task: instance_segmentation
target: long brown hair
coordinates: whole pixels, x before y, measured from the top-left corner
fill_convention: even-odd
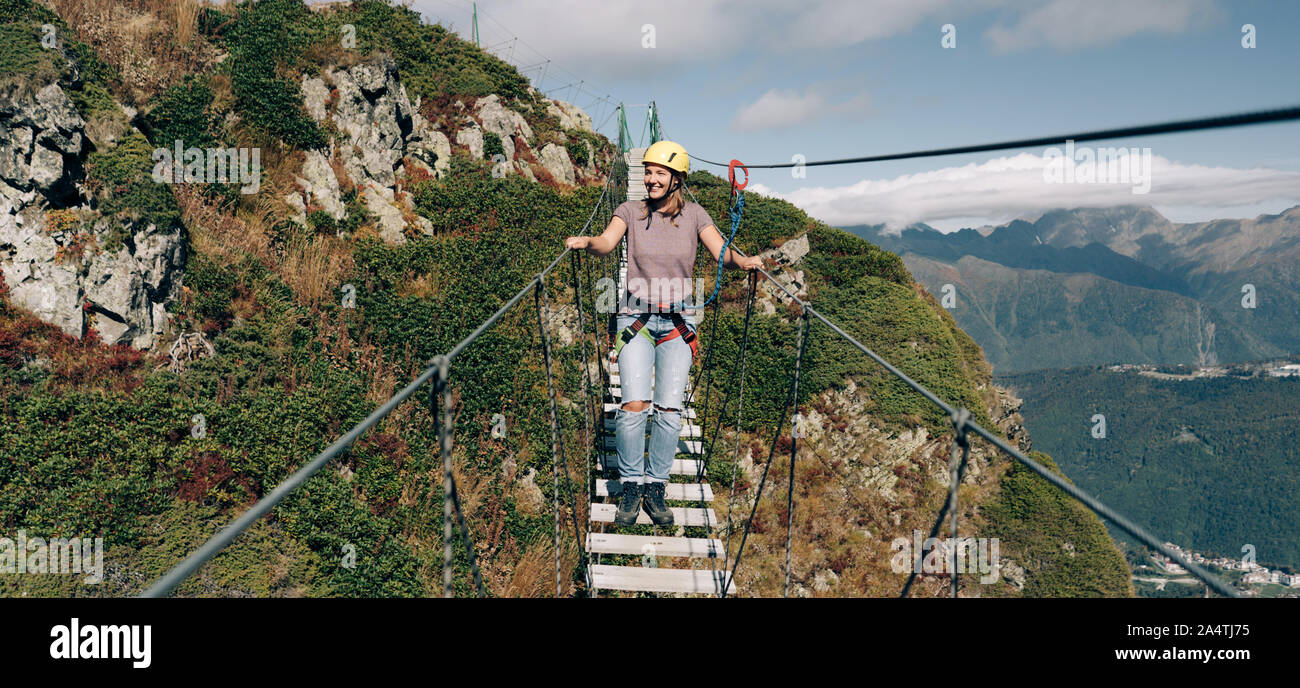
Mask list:
[[[658,209],[662,211],[664,215],[669,216],[674,227],[678,226],[676,218],[680,215],[686,204],[684,193],[684,175],[671,169],[670,187],[676,187],[670,192],[658,203]],[[649,217],[652,211],[651,200],[648,194],[644,200],[644,212],[640,219],[645,219]]]

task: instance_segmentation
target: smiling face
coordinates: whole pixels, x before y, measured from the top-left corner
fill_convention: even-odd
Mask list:
[[[672,181],[672,172],[669,168],[653,163],[646,163],[644,167],[644,182],[649,198],[655,201],[662,200],[667,193]]]

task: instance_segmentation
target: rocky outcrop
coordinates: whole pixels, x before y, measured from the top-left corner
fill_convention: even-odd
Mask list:
[[[584,111],[575,105],[557,100],[550,100],[547,104],[547,112],[558,118],[563,129],[576,129],[594,133],[592,118]]]
[[[0,93],[0,269],[9,288],[11,301],[73,336],[80,337],[92,326],[107,344],[128,343],[139,348],[150,348],[167,329],[167,305],[179,295],[185,255],[181,227],[162,227],[141,221],[103,217],[94,210],[94,202],[84,193],[84,161],[89,147],[83,118],[57,83],[34,90],[11,87]]]
[[[484,155],[484,144],[482,131],[475,123],[459,130],[456,135],[456,142],[460,145],[466,146],[473,157],[479,159],[483,159]]]
[[[341,190],[354,183],[369,211],[377,218],[380,235],[392,243],[404,243],[408,222],[424,233],[432,232],[429,222],[415,214],[408,195],[395,194],[398,180],[417,169],[438,179],[447,174],[453,141],[479,160],[487,159],[486,135],[498,137],[506,164],[493,169],[506,173],[517,173],[532,181],[537,181],[530,163],[534,159],[556,182],[572,186],[595,174],[594,151],[588,145],[588,164],[579,168],[574,165],[565,146],[549,143],[527,156],[522,149],[532,147],[537,136],[525,117],[494,94],[477,99],[470,107],[456,100],[454,134],[445,133],[423,116],[398,79],[396,65],[387,55],[349,67],[327,70],[317,77],[303,75],[301,90],[306,110],[318,122],[330,121],[342,136],[332,141],[328,151],[308,151],[296,183],[299,189],[284,199],[296,212],[293,219],[306,226],[308,213],[322,209],[337,220],[346,216]],[[590,116],[572,104],[546,99],[548,111],[567,129],[592,131]]]
[[[479,99],[476,103],[475,108],[477,118],[484,130],[493,133],[502,138],[503,142],[516,134],[521,136],[525,142],[531,145],[534,134],[524,117],[517,112],[506,107],[495,93]]]
[[[521,145],[531,148],[534,144],[535,133],[524,117],[518,112],[505,104],[498,95],[492,94],[476,100],[473,107],[458,117],[461,124],[454,137],[457,144],[464,146],[475,159],[487,159],[484,141],[485,134],[495,135],[500,140],[505,160],[508,164],[500,168],[507,173],[517,172],[532,181],[537,181],[526,157],[520,155]],[[587,141],[588,164],[580,167],[574,165],[565,146],[548,143],[533,152],[533,156],[554,181],[572,186],[578,183],[580,176],[595,174],[594,150]],[[546,102],[548,112],[557,117],[564,129],[592,131],[591,118],[577,106],[559,101],[550,100],[530,89],[534,96]],[[463,106],[458,100],[455,105]]]
[[[290,194],[285,200],[303,215],[303,223],[308,209],[304,196],[316,207],[328,213],[334,220],[342,220],[346,215],[346,210],[341,198],[340,184],[328,160],[318,151],[308,151],[299,176],[295,177],[295,181],[302,191],[302,195]]]
[[[39,196],[50,202],[65,205],[77,202],[79,195],[74,183],[81,179],[85,145],[84,136],[85,122],[78,113],[73,103],[57,84],[49,84],[31,95],[16,86],[10,87],[0,97],[0,180],[4,180],[0,193],[11,205],[30,205]]]
[[[762,252],[759,255],[774,262],[775,266],[770,272],[785,289],[767,280],[760,280],[756,301],[762,313],[770,315],[775,313],[777,304],[786,304],[792,301],[786,289],[795,294],[801,299],[807,296],[805,276],[803,270],[797,270],[793,267],[810,251],[808,235],[804,234],[785,242],[779,247]],[[729,225],[724,236],[731,231]]]
[[[565,148],[554,144],[548,144],[539,151],[538,158],[540,163],[555,180],[570,185],[575,185],[574,167]]]
[[[450,158],[450,140],[420,114],[397,77],[396,64],[388,57],[325,72],[319,77],[304,76],[301,85],[306,110],[319,122],[330,120],[343,137],[332,141],[328,153],[309,151],[297,182],[301,193],[289,195],[285,201],[300,212],[294,218],[305,225],[308,208],[321,208],[339,220],[345,215],[340,181],[329,161],[339,159],[343,172],[358,189],[369,211],[380,219],[380,235],[393,243],[404,243],[405,217],[412,217],[418,230],[429,234],[433,230],[427,220],[414,215],[409,200],[394,206],[394,190],[399,177],[407,174],[406,161],[436,178],[447,174]]]

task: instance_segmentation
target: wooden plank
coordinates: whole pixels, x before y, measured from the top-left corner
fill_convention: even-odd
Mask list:
[[[588,553],[618,554],[702,558],[721,558],[723,551],[723,544],[721,540],[712,538],[688,538],[632,535],[612,533],[593,533],[587,535],[587,549]]]
[[[710,485],[706,483],[669,483],[665,487],[665,498],[669,500],[684,501],[713,501],[714,497]],[[622,495],[621,484],[618,480],[598,479],[596,483],[596,497],[612,497]]]
[[[673,526],[685,526],[716,527],[718,522],[715,513],[711,508],[679,507],[670,506],[669,510],[673,513],[674,521]],[[611,503],[592,503],[590,521],[595,522],[614,523],[618,505]],[[649,525],[653,523],[648,514],[643,508],[638,515],[637,524]]]
[[[727,576],[726,571],[722,571],[652,568],[633,566],[591,565],[591,576],[594,588],[620,590],[677,593],[719,594]],[[735,583],[733,578],[728,588],[728,594],[735,594]]]
[[[673,463],[670,469],[670,475],[706,476],[708,472],[701,467],[702,460],[697,459],[674,459]],[[617,468],[617,457],[613,454],[609,455],[610,468]],[[597,462],[598,471],[604,469],[603,462],[598,457]]]

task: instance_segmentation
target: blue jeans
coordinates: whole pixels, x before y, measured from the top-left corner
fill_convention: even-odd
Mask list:
[[[684,392],[692,362],[692,353],[689,345],[679,336],[657,346],[640,333],[621,349],[618,360],[623,402],[652,401],[656,408],[649,444],[648,471],[644,455],[646,451],[645,430],[651,406],[639,411],[629,411],[620,405],[615,414],[617,461],[621,483],[667,482],[679,439]],[[674,329],[668,315],[652,314],[644,328],[657,340]],[[632,315],[618,315],[615,330],[620,332],[636,320]],[[693,331],[696,325],[696,316],[684,314],[683,318]],[[652,373],[654,384],[653,394],[651,387]]]

